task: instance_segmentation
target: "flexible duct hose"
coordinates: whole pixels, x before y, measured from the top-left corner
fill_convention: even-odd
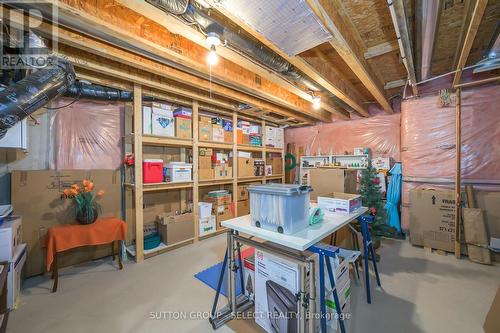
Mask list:
[[[96,85],[78,81],[68,88],[65,94],[67,96],[78,98],[88,98],[100,100],[121,101],[133,101],[133,94],[131,91],[127,91]]]
[[[72,85],[75,80],[75,73],[72,65],[68,62],[61,59],[57,59],[54,65],[41,69],[8,87],[4,86],[0,87],[0,139],[4,136],[8,129],[37,110],[44,106],[50,101],[63,93]]]

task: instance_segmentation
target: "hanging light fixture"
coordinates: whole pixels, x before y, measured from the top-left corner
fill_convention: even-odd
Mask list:
[[[317,110],[320,109],[321,105],[321,100],[320,96],[314,96],[313,94],[312,101],[312,105],[313,109]]]
[[[210,66],[213,66],[217,64],[219,59],[218,58],[218,54],[217,56],[215,45],[212,45],[209,52],[207,56],[207,61]]]

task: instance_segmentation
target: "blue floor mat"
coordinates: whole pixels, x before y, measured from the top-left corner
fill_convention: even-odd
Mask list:
[[[223,262],[219,262],[219,263],[212,266],[194,275],[198,279],[210,287],[214,290],[216,290],[219,277],[222,267]],[[221,294],[227,297],[227,269],[225,270],[221,289]],[[241,295],[241,285],[239,275],[239,271],[236,277],[236,295]]]

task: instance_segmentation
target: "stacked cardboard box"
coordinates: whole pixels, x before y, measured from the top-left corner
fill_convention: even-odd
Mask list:
[[[200,116],[199,123],[199,130],[198,128],[199,136],[199,140],[202,141],[210,141],[212,138],[212,122],[210,117],[206,116]]]
[[[250,144],[250,123],[246,121],[239,121],[237,125],[237,143],[246,145]]]
[[[214,179],[214,170],[212,167],[212,161],[213,149],[211,148],[199,148],[199,161],[198,159],[199,167],[198,176],[199,180],[210,180]]]
[[[223,120],[224,138],[224,142],[228,143],[232,143],[233,141],[233,126],[232,122],[227,120]]]
[[[238,154],[238,177],[250,177],[255,175],[254,172],[254,160],[251,154],[252,153],[239,151]]]
[[[158,232],[164,244],[169,245],[176,244],[194,237],[194,213],[189,213],[177,215],[173,213],[164,213],[157,216],[158,225]]]
[[[283,159],[280,154],[276,156],[271,156],[267,157],[266,161],[266,165],[271,167],[271,174],[278,175],[282,174],[283,172]]]
[[[191,109],[180,107],[175,110],[173,114],[175,121],[175,134],[177,138],[183,138],[190,139],[192,136],[192,113]]]
[[[250,205],[248,189],[248,185],[238,185],[237,190],[236,196],[237,202],[237,211],[238,217],[250,214]]]
[[[221,222],[230,219],[234,217],[233,211],[232,196],[230,193],[221,194],[215,193],[219,191],[213,191],[208,194],[205,198],[205,202],[210,202],[212,205],[212,214],[215,215],[216,221],[216,229],[218,230],[222,229]]]

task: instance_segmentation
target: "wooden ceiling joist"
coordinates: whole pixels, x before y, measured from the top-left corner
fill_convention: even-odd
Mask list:
[[[353,87],[349,87],[346,83],[347,80],[343,78],[341,74],[337,73],[333,73],[331,66],[321,68],[300,57],[293,57],[289,56],[273,44],[264,36],[250,27],[242,20],[232,13],[227,11],[214,0],[205,0],[222,14],[247,33],[260,42],[271,49],[298,69],[327,91],[333,94],[350,106],[361,115],[368,117],[369,114],[357,92]],[[323,106],[328,111],[338,115],[342,119],[346,119],[346,113],[341,111],[337,108],[329,107],[325,103]]]
[[[329,30],[333,37],[329,42],[372,95],[375,99],[388,114],[394,112],[381,84],[364,58],[364,49],[354,37],[357,33],[352,25],[352,22],[347,22],[346,17],[348,17],[343,8],[340,0],[306,0],[313,11],[327,29]]]
[[[57,3],[59,14],[59,21],[64,24],[86,33],[98,31],[95,35],[104,34],[111,40],[131,45],[137,50],[142,50],[152,55],[166,59],[207,77],[211,74],[214,79],[220,83],[283,107],[292,109],[311,117],[324,121],[329,121],[330,117],[325,115],[326,111],[313,109],[310,102],[299,97],[281,86],[264,78],[257,80],[255,73],[239,65],[225,59],[221,59],[218,65],[212,68],[211,73],[206,63],[207,50],[202,47],[183,37],[172,33],[164,27],[124,6],[114,0],[77,2],[69,0],[61,0]],[[37,2],[34,6],[43,11],[45,7]],[[42,0],[41,2],[52,3],[48,0]]]
[[[399,32],[399,36],[397,36],[401,42],[400,48],[402,48],[401,53],[406,68],[408,73],[408,78],[414,95],[418,95],[416,75],[414,62],[413,57],[413,49],[408,26],[407,17],[405,10],[404,3],[402,0],[393,0],[389,6],[392,6],[396,19],[396,32]]]
[[[453,81],[453,86],[457,86],[460,82],[462,71],[465,66],[468,57],[480,24],[485,10],[488,2],[488,0],[477,0],[470,21],[464,40],[463,46],[461,50],[459,59],[456,67],[457,71],[455,74]]]
[[[364,58],[366,59],[370,59],[399,49],[398,41],[396,40],[392,40],[394,41],[386,42],[382,43],[368,48],[366,52],[364,54]]]

